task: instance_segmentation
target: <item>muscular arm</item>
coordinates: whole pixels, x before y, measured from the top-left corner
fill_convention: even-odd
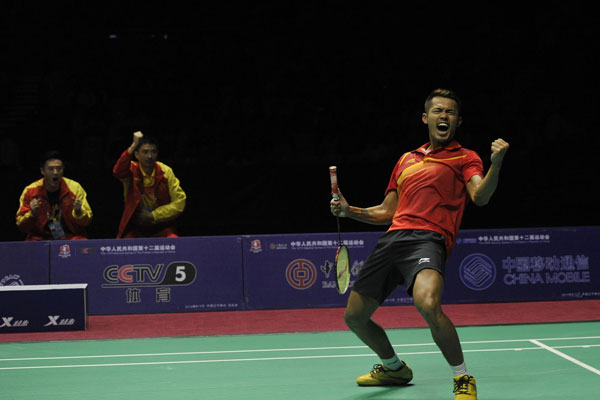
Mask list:
[[[508,143],[501,139],[497,139],[492,144],[491,148],[492,152],[491,159],[492,163],[484,178],[478,175],[473,176],[469,181],[466,186],[467,191],[471,199],[476,205],[481,206],[485,205],[488,203],[496,189],[498,184],[500,171],[504,156],[509,147]]]
[[[382,203],[373,207],[363,208],[352,206],[350,206],[340,191],[340,197],[338,200],[334,199],[331,200],[330,205],[331,211],[333,215],[341,217],[348,217],[361,222],[377,225],[387,225],[391,223],[398,203],[398,195],[396,191],[390,191],[385,197]]]

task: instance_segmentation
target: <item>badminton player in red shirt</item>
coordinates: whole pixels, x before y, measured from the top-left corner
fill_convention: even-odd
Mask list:
[[[491,166],[485,175],[481,159],[475,152],[462,147],[455,139],[456,130],[462,123],[460,100],[452,90],[436,89],[426,99],[422,121],[428,128],[429,142],[422,146],[401,156],[393,172],[382,203],[376,206],[365,208],[350,206],[343,195],[329,203],[334,216],[345,217],[372,224],[391,225],[364,264],[350,294],[345,312],[345,321],[349,328],[381,358],[381,364],[376,364],[370,372],[357,378],[357,383],[362,386],[403,385],[413,379],[412,369],[398,357],[385,332],[371,317],[376,310],[398,285],[405,284],[416,307],[428,324],[435,342],[453,370],[455,400],[477,400],[475,379],[467,371],[459,339],[454,325],[442,311],[441,300],[444,284],[445,263],[452,251],[466,204],[470,200],[479,206],[486,205],[497,187],[501,166],[509,144],[502,139],[495,140],[491,145]]]

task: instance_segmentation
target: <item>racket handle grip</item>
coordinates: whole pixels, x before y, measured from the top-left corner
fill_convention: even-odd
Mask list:
[[[339,191],[337,177],[337,167],[335,166],[330,166],[329,169],[331,188],[332,197],[337,200],[338,198],[339,200]]]

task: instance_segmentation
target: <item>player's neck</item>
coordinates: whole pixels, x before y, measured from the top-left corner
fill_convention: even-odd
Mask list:
[[[48,181],[49,180],[44,180],[44,185],[47,193],[48,192],[55,192],[59,190],[60,188],[60,181],[56,182]]]
[[[426,148],[424,150],[425,154],[428,154],[433,151],[443,146],[440,144],[429,143],[431,144]]]
[[[427,154],[434,151],[435,150],[445,147],[450,141],[445,142],[441,143],[442,142],[437,142],[431,141],[428,147],[424,149],[425,153]]]
[[[154,170],[154,166],[150,167],[147,167],[142,165],[141,167],[145,175],[150,176],[151,176]]]

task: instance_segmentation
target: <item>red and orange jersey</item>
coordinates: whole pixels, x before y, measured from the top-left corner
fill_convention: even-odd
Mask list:
[[[445,146],[426,153],[429,143],[413,151],[404,154],[397,163],[391,176],[386,193],[395,189],[398,193],[398,205],[389,230],[412,229],[421,229],[434,231],[444,235],[446,239],[447,256],[451,253],[460,225],[464,211],[469,198],[466,189],[467,182],[475,175],[483,176],[483,165],[481,159],[476,152],[463,148],[456,140]]]

